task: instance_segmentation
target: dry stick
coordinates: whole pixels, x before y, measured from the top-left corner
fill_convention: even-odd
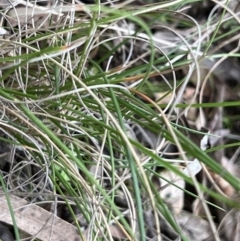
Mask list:
[[[57,241],[61,240],[63,241],[74,240],[79,241],[81,240],[79,236],[77,228],[70,224],[57,217],[54,217],[53,214],[41,208],[36,205],[29,205],[27,201],[18,197],[9,194],[14,213],[18,228],[22,230],[31,235],[35,236],[40,239],[44,241],[48,241],[51,234],[51,230],[53,230],[52,235],[52,241]],[[4,194],[0,194],[0,220],[8,224],[12,225],[12,221],[8,205],[6,201],[6,198]],[[51,225],[49,221],[53,219],[53,225]]]

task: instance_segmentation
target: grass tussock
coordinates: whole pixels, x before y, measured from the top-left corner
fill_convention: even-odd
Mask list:
[[[79,1],[72,2],[56,1],[11,1],[0,0],[0,117],[1,193],[0,206],[4,210],[4,215],[0,215],[0,221],[11,226],[9,233],[17,240],[73,240],[189,240],[193,241],[208,240],[238,240],[237,218],[239,206],[239,143],[240,135],[238,110],[239,106],[239,8],[237,0],[221,2],[217,1],[186,1],[182,0],[166,1],[113,1],[84,3]],[[25,216],[19,211],[24,206]]]

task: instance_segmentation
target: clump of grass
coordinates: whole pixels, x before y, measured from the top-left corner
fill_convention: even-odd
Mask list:
[[[235,106],[237,102],[222,102],[202,103],[203,87],[208,80],[208,74],[204,79],[201,71],[200,58],[211,58],[211,44],[220,45],[236,35],[237,26],[221,35],[221,24],[238,21],[237,16],[225,6],[220,14],[211,16],[206,23],[200,23],[189,15],[182,12],[195,2],[177,0],[136,6],[134,2],[97,4],[92,5],[55,3],[52,7],[38,7],[34,4],[28,8],[29,13],[20,18],[20,14],[25,8],[14,7],[16,17],[16,24],[8,22],[4,28],[10,33],[0,39],[1,53],[0,63],[1,77],[0,97],[1,101],[1,118],[0,127],[3,134],[2,141],[11,145],[11,172],[1,174],[9,193],[16,194],[20,191],[28,196],[30,201],[39,202],[36,198],[40,195],[42,201],[51,201],[55,206],[58,201],[64,200],[82,237],[86,235],[78,221],[72,206],[77,208],[83,216],[90,239],[113,239],[111,224],[115,225],[124,232],[124,238],[145,241],[148,235],[145,213],[152,210],[159,241],[161,230],[159,214],[183,240],[188,240],[176,221],[173,214],[164,201],[152,181],[152,176],[158,175],[159,167],[172,172],[194,186],[197,190],[196,196],[204,203],[205,193],[231,205],[237,205],[230,200],[198,182],[194,175],[186,176],[179,167],[178,162],[188,163],[195,158],[212,171],[220,175],[235,189],[239,190],[239,180],[227,171],[223,172],[221,165],[203,151],[192,139],[188,139],[183,133],[192,133],[191,129],[183,125],[181,119],[191,107],[196,108],[204,121],[203,108],[221,108],[226,105]],[[173,143],[179,152],[176,162],[164,156],[164,147]],[[160,25],[166,33],[175,38],[176,42],[157,38],[152,30]],[[195,93],[190,103],[183,103],[183,96],[189,84],[194,85]],[[169,103],[163,104],[153,100],[155,92],[164,92],[171,97]],[[204,205],[213,233],[218,229],[209,211],[209,207]],[[134,130],[135,125],[141,127],[145,136],[142,144]],[[124,210],[115,203],[115,196],[123,194]],[[15,158],[19,150],[24,152],[20,162]],[[146,144],[153,137],[157,137],[154,145],[150,146]],[[39,11],[42,19],[33,20],[35,12]],[[18,179],[17,185],[8,184],[11,179]],[[212,57],[227,58],[227,53]],[[215,240],[221,240],[216,232]],[[38,175],[33,167],[37,168]],[[21,239],[16,235],[17,240]]]

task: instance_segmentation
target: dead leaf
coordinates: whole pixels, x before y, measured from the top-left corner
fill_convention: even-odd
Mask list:
[[[88,11],[83,4],[66,5],[62,6],[57,6],[53,8],[51,7],[43,7],[30,3],[32,2],[19,1],[19,3],[15,5],[17,6],[8,11],[6,15],[4,15],[8,23],[9,24],[13,27],[17,26],[18,24],[22,25],[23,24],[31,24],[37,27],[41,25],[46,26],[48,26],[51,21],[51,25],[52,25],[54,21],[58,19],[58,17],[63,17],[65,12],[66,13],[72,11],[83,11],[87,13],[88,13]],[[64,16],[67,20],[70,16]]]
[[[185,186],[185,182],[181,177],[177,176],[174,172],[168,171],[162,171],[160,174],[162,178],[159,179],[161,188],[160,191],[160,195],[165,202],[170,206],[175,214],[177,214],[181,212],[183,207],[184,197],[184,191],[182,190]]]
[[[223,179],[220,175],[213,173],[210,172],[213,179],[217,185],[222,191],[226,196],[231,197],[235,194],[235,190],[234,189],[227,181]]]
[[[221,224],[219,226],[219,232],[223,234],[224,239],[221,240],[228,241],[239,241],[240,239],[240,227],[239,223],[240,219],[240,212],[237,210],[233,209],[226,214],[222,220]]]
[[[166,91],[168,92],[162,92],[154,93],[155,100],[157,101],[157,104],[168,104],[173,101],[173,96],[172,92]]]
[[[182,232],[190,239],[188,240],[195,241],[212,240],[214,239],[207,239],[209,238],[213,238],[212,235],[211,229],[209,223],[205,220],[192,214],[185,211],[180,214],[176,216],[176,220],[181,228]]]

